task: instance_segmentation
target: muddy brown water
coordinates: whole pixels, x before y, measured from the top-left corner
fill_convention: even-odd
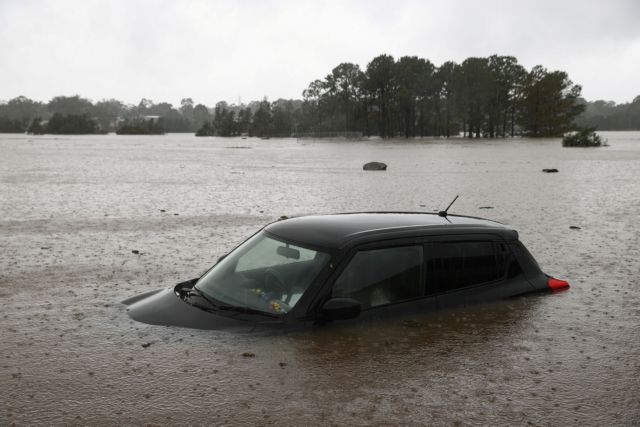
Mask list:
[[[591,149],[561,148],[559,140],[446,141],[442,140],[357,142],[198,138],[188,135],[67,137],[0,135],[0,424],[84,424],[431,425],[640,425],[640,132],[603,133],[611,147]],[[388,322],[267,337],[146,325],[129,320],[120,301],[133,295],[195,277],[252,232],[281,216],[361,210],[439,210],[457,194],[461,195],[451,212],[488,217],[512,225],[546,272],[571,282],[570,292],[537,295]],[[363,163],[381,160],[389,165],[387,172],[363,172]],[[558,174],[542,174],[542,168],[558,168]]]

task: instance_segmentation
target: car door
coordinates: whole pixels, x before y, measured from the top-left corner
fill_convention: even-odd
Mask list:
[[[413,239],[381,242],[361,246],[351,251],[349,259],[336,274],[331,291],[331,298],[353,298],[361,303],[361,314],[356,320],[363,321],[401,314],[406,314],[431,310],[436,307],[436,297],[425,297],[425,288],[424,250],[422,241]]]
[[[488,234],[471,234],[467,235],[440,236],[425,244],[426,295],[436,295],[439,307],[447,307],[470,304],[500,299],[530,291],[531,286],[517,268],[517,264],[509,246],[500,236]]]

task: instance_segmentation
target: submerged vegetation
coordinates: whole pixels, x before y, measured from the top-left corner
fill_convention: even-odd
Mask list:
[[[147,119],[141,118],[137,119],[126,120],[121,124],[120,124],[116,130],[116,134],[121,135],[160,135],[165,133],[163,125],[163,118],[149,118]]]
[[[28,128],[26,129],[28,133],[37,135],[46,134],[67,134],[71,135],[90,134],[97,134],[102,133],[97,123],[86,113],[81,115],[71,114],[64,115],[60,113],[54,113],[48,121],[43,123],[39,117],[34,118]]]
[[[396,59],[389,55],[379,55],[371,60],[362,70],[358,64],[341,63],[323,78],[312,81],[302,93],[302,99],[281,99],[271,102],[266,99],[238,105],[220,101],[212,108],[194,102],[191,98],[183,98],[177,108],[166,102],[156,103],[144,98],[136,105],[127,105],[115,99],[102,100],[95,103],[79,96],[58,96],[45,104],[20,96],[0,105],[0,132],[26,132],[37,116],[43,118],[45,124],[58,114],[75,125],[53,127],[67,131],[135,133],[194,132],[199,136],[220,136],[253,135],[260,137],[342,133],[396,137],[437,136],[496,137],[513,136],[552,137],[561,136],[579,125],[588,126],[593,122],[606,124],[601,129],[640,129],[640,96],[629,104],[616,105],[602,101],[587,103],[580,98],[581,87],[573,83],[564,71],[550,71],[540,65],[527,70],[512,56],[471,57],[459,63],[448,61],[438,66],[423,58],[406,56]],[[158,117],[158,123],[145,123],[149,116]],[[52,132],[43,125],[45,132]]]
[[[605,146],[608,144],[595,132],[595,128],[585,128],[579,130],[575,132],[571,132],[563,137],[562,144],[565,147],[596,147]]]
[[[64,115],[60,113],[54,113],[47,123],[45,133],[54,134],[90,134],[101,133],[97,122],[86,113],[82,114],[68,114]]]

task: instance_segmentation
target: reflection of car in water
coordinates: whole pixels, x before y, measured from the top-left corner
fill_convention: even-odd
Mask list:
[[[131,318],[145,323],[209,329],[227,329],[248,330],[263,326],[277,328],[375,318],[395,313],[422,312],[444,307],[500,299],[542,290],[567,288],[569,283],[545,275],[518,238],[516,231],[497,222],[466,216],[417,213],[354,213],[301,217],[275,222],[265,227],[224,257],[200,278],[181,283],[172,288],[149,292],[123,301]]]

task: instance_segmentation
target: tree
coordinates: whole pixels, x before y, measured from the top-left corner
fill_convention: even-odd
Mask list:
[[[241,134],[247,134],[250,132],[253,115],[250,107],[246,107],[240,109],[238,116],[238,132]]]
[[[291,136],[295,127],[293,110],[294,112],[294,106],[292,101],[290,100],[279,99],[272,104],[272,131],[274,135],[286,137]]]
[[[266,97],[260,103],[258,109],[254,114],[253,121],[251,129],[253,135],[260,137],[266,137],[271,135],[272,129],[272,115],[271,106]]]
[[[179,109],[180,112],[182,116],[186,119],[191,122],[193,122],[194,118],[194,103],[192,99],[193,98],[183,98],[181,101],[181,105]]]
[[[393,136],[393,131],[391,127],[391,119],[394,113],[393,104],[396,91],[396,83],[394,73],[394,58],[390,55],[380,55],[372,60],[367,66],[365,74],[366,78],[364,86],[373,103],[376,108],[375,114],[377,119],[377,129],[381,137],[389,137]]]
[[[301,128],[305,131],[318,131],[322,130],[323,120],[323,115],[320,106],[320,100],[324,92],[325,84],[319,80],[313,80],[303,92],[303,102],[302,111],[303,109]]]
[[[154,119],[135,118],[126,120],[117,128],[116,133],[119,135],[160,135],[165,133],[164,124],[164,118]]]
[[[347,131],[355,130],[359,114],[358,107],[362,94],[362,83],[365,76],[357,64],[347,63],[342,63],[336,66],[321,85],[323,90],[319,92],[320,97],[324,98],[322,106],[327,108],[327,113],[332,116],[332,123],[331,127],[335,130],[341,129]]]
[[[221,101],[216,104],[214,114],[213,124],[217,135],[222,136],[231,136],[236,134],[235,112],[233,111],[225,101]]]
[[[435,90],[433,83],[433,78],[434,66],[427,60],[413,56],[403,56],[394,64],[394,77],[397,84],[395,99],[397,103],[399,115],[399,126],[402,130],[403,134],[407,138],[416,136],[416,126],[419,121],[420,134],[424,134],[424,122],[426,111],[437,98],[434,98]]]
[[[487,58],[471,57],[462,62],[460,70],[460,87],[461,95],[458,99],[459,103],[458,108],[462,121],[463,133],[467,130],[470,137],[480,137],[486,121],[486,113],[490,89],[489,83],[490,79],[489,62]]]
[[[455,106],[460,102],[456,99],[461,95],[457,84],[460,78],[460,66],[454,62],[448,61],[441,65],[437,70],[434,77],[437,81],[437,95],[440,100],[441,109],[443,116],[443,130],[442,134],[449,138],[453,132],[459,128],[452,123],[459,113]]]
[[[59,113],[63,115],[76,115],[91,114],[93,107],[93,105],[90,100],[83,98],[78,95],[68,97],[64,96],[57,96],[50,100],[46,108],[52,113]]]
[[[27,131],[30,134],[38,135],[42,135],[46,133],[46,128],[42,126],[41,119],[39,118],[34,118],[31,123]]]
[[[192,132],[192,122],[181,115],[179,111],[170,107],[168,110],[163,109],[162,114],[157,114],[161,120],[162,126],[164,132]],[[159,107],[164,104],[158,104]],[[162,111],[157,111],[159,113]]]
[[[209,121],[212,117],[207,107],[202,104],[197,104],[193,110],[193,121],[195,126],[200,126],[204,123]]]
[[[64,115],[60,113],[56,112],[49,120],[46,126],[46,133],[53,134],[90,134],[99,133],[99,125],[86,113],[81,115],[73,114]]]
[[[118,119],[120,117],[124,115],[126,108],[122,102],[114,99],[109,99],[107,100],[103,100],[96,103],[91,110],[93,115],[98,123],[101,129],[105,131],[115,131]]]
[[[548,72],[543,66],[535,66],[527,76],[523,92],[523,97],[521,105],[520,123],[527,135],[552,137],[559,136],[572,129],[574,120],[584,109],[584,105],[578,102],[582,87],[573,84],[566,73],[561,71]]]
[[[602,130],[640,130],[640,96],[636,96],[631,103],[616,104],[615,102],[611,101],[598,100],[593,102],[580,101],[585,107],[585,111],[577,117],[576,122],[580,127],[596,127]]]

